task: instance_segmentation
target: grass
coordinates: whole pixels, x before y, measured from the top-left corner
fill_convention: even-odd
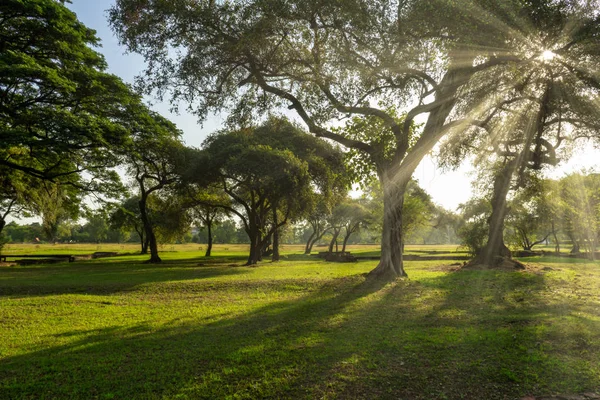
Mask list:
[[[262,264],[258,267],[243,267],[244,247],[218,245],[214,257],[205,260],[197,246],[182,247],[162,253],[165,263],[157,266],[142,263],[146,257],[126,256],[82,262],[20,267],[0,267],[0,399],[80,398],[123,399],[387,398],[396,399],[514,399],[533,394],[576,393],[600,389],[600,263],[540,256],[524,260],[532,266],[524,272],[470,271],[452,272],[439,261],[406,262],[410,279],[383,285],[367,281],[363,275],[377,264],[371,260],[348,264],[328,263],[301,255],[301,247],[285,247],[286,261]],[[362,247],[350,249],[354,252],[377,250]],[[414,247],[413,251],[431,251]]]

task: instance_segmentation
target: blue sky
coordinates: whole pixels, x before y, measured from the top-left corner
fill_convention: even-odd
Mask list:
[[[90,28],[96,30],[98,36],[101,40],[102,47],[97,50],[104,55],[108,64],[108,71],[120,77],[127,82],[133,83],[135,76],[141,73],[144,67],[143,57],[133,53],[126,54],[125,48],[120,46],[116,37],[112,32],[108,24],[106,10],[115,2],[107,0],[72,0],[72,4],[66,5],[77,14],[78,19]],[[154,110],[174,121],[184,133],[184,140],[188,145],[199,147],[207,134],[220,128],[222,120],[214,116],[210,118],[200,127],[196,117],[182,110],[177,114],[170,113],[170,105],[166,102],[162,103],[152,98],[148,98]]]

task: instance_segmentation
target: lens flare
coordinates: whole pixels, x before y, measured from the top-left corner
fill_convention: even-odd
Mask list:
[[[556,54],[549,50],[546,50],[542,52],[541,59],[544,61],[552,61],[556,56]]]

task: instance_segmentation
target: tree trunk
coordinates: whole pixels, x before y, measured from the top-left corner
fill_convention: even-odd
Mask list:
[[[339,228],[334,228],[334,230],[332,238],[329,245],[328,252],[332,254],[333,250],[334,245],[337,245],[337,238],[339,234],[341,229]]]
[[[142,254],[148,254],[149,242],[148,238],[147,237],[143,239],[142,250]]]
[[[324,235],[329,231],[329,228],[325,229],[324,229],[317,234],[309,243],[308,250],[309,251],[304,253],[306,254],[310,254],[312,251],[313,246],[320,240],[321,240]]]
[[[342,253],[344,253],[347,245],[348,240],[352,233],[351,230],[349,233],[348,231],[344,237],[342,249]]]
[[[143,224],[151,255],[148,261],[150,263],[159,263],[162,261],[158,253],[158,249],[156,237],[153,231],[152,225],[148,215],[146,207],[147,201],[147,195],[143,195],[139,202],[141,219]]]
[[[383,190],[384,210],[381,246],[381,256],[380,261],[376,268],[369,273],[370,277],[389,280],[407,276],[403,266],[402,254],[403,250],[402,213],[405,189],[410,178],[402,177],[397,176],[392,170],[382,170],[378,175]]]
[[[273,237],[273,244],[272,242],[273,249],[271,262],[276,262],[280,260],[279,245],[279,232],[277,212],[275,206],[273,209],[273,222],[274,226]]]
[[[261,237],[260,230],[253,223],[246,231],[250,240],[250,250],[246,265],[247,266],[256,265],[260,261],[264,243],[261,241]]]
[[[312,241],[316,234],[317,233],[315,229],[313,227],[313,231],[309,237],[306,244],[304,253],[305,255],[309,255],[311,253],[312,247]]]
[[[489,221],[488,240],[486,244],[481,250],[475,260],[476,263],[492,267],[498,265],[505,259],[511,259],[511,252],[506,246],[503,239],[504,226],[504,222],[507,211],[507,196],[509,191],[513,173],[517,164],[516,159],[507,163],[495,177],[493,196],[491,201],[492,211]]]
[[[555,223],[556,222],[552,221],[552,232],[555,243],[555,251],[558,256],[560,253],[560,243],[557,236],[555,227]]]
[[[0,255],[5,244],[2,234],[2,232],[6,224],[6,222],[4,218],[0,219]]]
[[[206,227],[207,225],[207,230],[208,238],[207,243],[208,241],[207,249],[205,253],[205,257],[210,257],[213,243],[212,232],[212,220],[208,217]]]

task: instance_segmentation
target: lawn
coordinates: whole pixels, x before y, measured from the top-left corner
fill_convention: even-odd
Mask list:
[[[301,247],[284,246],[285,261],[243,267],[245,246],[218,246],[212,258],[204,259],[199,244],[163,248],[165,262],[159,266],[143,264],[145,257],[132,255],[72,263],[0,268],[0,399],[80,398],[85,399],[246,399],[265,398],[514,399],[527,396],[600,390],[600,262],[543,257],[526,259],[530,268],[523,272],[489,271],[461,271],[441,265],[452,261],[409,261],[406,268],[411,278],[384,285],[365,280],[364,274],[377,265],[375,259],[348,264],[327,263],[301,254]],[[107,245],[91,246],[91,252],[116,250]],[[454,253],[455,248],[440,248],[442,252]],[[361,247],[352,252],[377,250]],[[413,247],[411,251],[432,251]]]

